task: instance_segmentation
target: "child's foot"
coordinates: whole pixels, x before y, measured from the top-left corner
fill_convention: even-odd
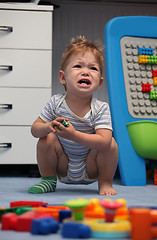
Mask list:
[[[117,194],[115,190],[112,186],[112,181],[107,181],[99,180],[98,184],[99,186],[99,195],[116,195]]]
[[[56,188],[57,178],[56,176],[54,177],[42,177],[42,181],[40,183],[33,186],[28,189],[28,191],[29,193],[38,194],[51,192],[55,192]]]

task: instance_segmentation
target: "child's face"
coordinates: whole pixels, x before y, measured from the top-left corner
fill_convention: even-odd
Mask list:
[[[89,96],[91,97],[94,92],[100,87],[103,80],[101,76],[100,69],[98,62],[96,58],[93,54],[93,53],[89,51],[84,54],[78,53],[80,54],[73,55],[69,58],[68,63],[64,71],[61,70],[59,73],[60,81],[66,88],[67,94],[73,94],[80,97],[82,93],[85,96]]]

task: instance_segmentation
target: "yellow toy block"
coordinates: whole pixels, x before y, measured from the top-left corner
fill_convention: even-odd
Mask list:
[[[141,64],[143,63],[144,64],[148,63],[148,56],[146,55],[139,55],[138,58],[138,63]]]

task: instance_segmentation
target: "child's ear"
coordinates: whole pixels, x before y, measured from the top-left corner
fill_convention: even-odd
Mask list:
[[[103,81],[103,77],[100,78],[99,89],[101,86]]]
[[[63,70],[60,70],[59,73],[59,79],[62,85],[65,85],[66,83],[65,75]]]

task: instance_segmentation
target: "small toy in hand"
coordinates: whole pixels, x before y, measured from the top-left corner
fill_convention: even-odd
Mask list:
[[[62,125],[64,125],[66,127],[70,126],[69,125],[69,123],[64,119],[61,121],[60,121]],[[58,127],[60,126],[55,126],[60,130],[62,130]]]

